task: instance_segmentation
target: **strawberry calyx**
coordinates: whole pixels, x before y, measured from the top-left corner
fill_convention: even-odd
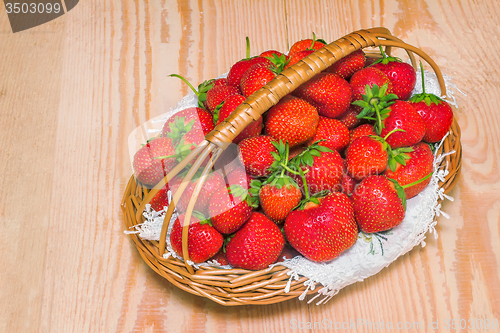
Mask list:
[[[182,138],[185,134],[191,131],[195,121],[193,120],[192,120],[186,124],[185,121],[185,117],[175,117],[174,122],[169,123],[169,127],[170,131],[166,136],[169,138],[171,138],[174,144],[178,143]]]
[[[198,98],[198,107],[199,107],[206,110],[204,103],[206,101],[206,97],[207,93],[214,85],[214,79],[207,80],[198,85],[198,89],[194,88],[194,87],[187,79],[180,75],[176,74],[171,74],[168,76],[173,77],[175,77],[180,79],[188,85]]]
[[[372,63],[370,66],[372,66],[376,64],[381,63],[385,65],[391,62],[403,62],[400,58],[389,56],[387,56],[382,47],[383,46],[379,46],[380,51],[382,55],[382,58],[379,59]]]
[[[289,60],[286,56],[287,55],[281,54],[279,57],[277,54],[273,54],[271,58],[271,56],[265,56],[264,58],[268,59],[276,68],[276,70],[270,69],[276,74],[277,74],[281,73],[286,65],[288,64]]]
[[[292,209],[294,210],[306,210],[319,206],[322,200],[329,192],[330,191],[322,191],[317,193],[316,193],[311,196],[300,201],[298,205],[297,206]]]
[[[432,104],[439,105],[440,103],[444,103],[444,100],[437,96],[431,93],[426,93],[425,88],[425,82],[423,66],[421,62],[420,61],[420,66],[422,82],[422,88],[423,92],[419,94],[417,94],[411,97],[410,102],[414,103],[418,103],[422,101],[424,101],[425,102],[428,107]]]
[[[215,127],[218,123],[220,111],[225,101],[225,100],[218,105],[216,107],[213,112],[213,120]]]
[[[387,94],[388,85],[387,83],[380,87],[374,83],[371,89],[368,83],[365,87],[365,94],[362,94],[362,100],[354,101],[352,104],[363,108],[361,112],[356,116],[359,119],[365,119],[375,121],[374,129],[379,136],[384,127],[383,120],[389,116],[390,112],[390,106],[395,103],[395,101],[398,97],[394,93]]]
[[[395,188],[397,192],[397,194],[400,199],[405,211],[406,211],[406,205],[407,207],[406,199],[406,195],[403,186],[400,185],[397,181],[397,180],[390,178],[386,178],[393,183]]]
[[[382,143],[382,149],[388,153],[388,165],[390,169],[394,172],[397,168],[397,164],[406,165],[406,160],[410,159],[410,157],[407,153],[413,152],[414,149],[410,147],[404,147],[393,149],[392,148],[387,141],[387,138],[392,134],[396,132],[406,132],[405,130],[396,128],[391,131],[383,138],[379,136],[375,135],[369,135],[369,137],[373,139]]]

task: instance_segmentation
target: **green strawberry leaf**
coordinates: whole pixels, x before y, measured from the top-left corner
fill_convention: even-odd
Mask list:
[[[396,191],[398,196],[401,200],[402,205],[405,211],[406,211],[406,195],[404,191],[404,189],[397,181],[397,180],[390,178],[386,178],[393,183],[394,183]]]

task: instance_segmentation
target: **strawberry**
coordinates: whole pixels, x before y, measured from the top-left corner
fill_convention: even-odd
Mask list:
[[[260,270],[266,268],[277,260],[285,244],[285,239],[278,226],[264,215],[257,212],[253,212],[247,222],[235,234],[226,245],[226,257],[230,264],[235,267],[252,270]]]
[[[315,52],[314,50],[304,50],[289,55],[288,61],[284,67],[284,69],[286,69],[297,63],[302,59],[311,54]]]
[[[421,67],[422,85],[422,93],[414,96],[410,99],[410,103],[421,117],[424,122],[426,130],[423,140],[430,143],[438,142],[444,137],[451,127],[453,120],[453,112],[451,106],[446,102],[434,94],[425,93],[425,83],[423,69]]]
[[[358,234],[358,230],[354,216],[354,212],[352,204],[347,196],[341,193],[331,193],[325,197],[320,199],[319,203],[309,205],[303,210],[292,211],[286,219],[284,227],[285,235],[290,245],[307,258],[316,262],[326,262],[335,259],[343,252],[348,249],[356,242]]]
[[[213,83],[213,87],[218,86],[223,86],[228,85],[227,82],[227,78],[217,78],[219,79],[214,79],[212,83]]]
[[[230,96],[235,95],[239,95],[239,90],[235,87],[227,85],[227,86],[222,85],[218,86],[215,86],[206,92],[206,105],[208,109],[212,114],[217,106]]]
[[[360,70],[364,67],[366,58],[364,52],[360,49],[342,58],[326,69],[325,72],[337,74],[341,77],[347,80],[351,78],[354,73]]]
[[[284,142],[288,142],[290,147],[296,146],[306,142],[314,136],[319,122],[319,116],[315,107],[304,100],[293,96],[287,95],[274,106],[267,111],[267,119],[265,129],[266,134]]]
[[[309,142],[311,143],[315,142],[319,140],[325,140],[318,143],[319,145],[324,146],[332,150],[341,151],[349,144],[349,131],[345,125],[340,121],[336,119],[332,119],[320,116],[320,118],[316,133],[313,137]]]
[[[245,101],[245,97],[241,95],[234,95],[229,97],[214,110],[213,122],[217,125],[223,121],[241,104]],[[236,144],[247,138],[253,137],[261,134],[262,128],[262,116],[256,121],[254,121],[247,125],[243,131],[232,141]]]
[[[209,220],[200,221],[196,217],[192,216],[188,231],[188,252],[190,260],[196,263],[201,263],[206,261],[217,253],[221,248],[223,244],[223,236],[212,227]],[[170,235],[170,239],[173,250],[180,256],[183,256],[182,245],[182,232],[185,215],[181,214],[175,221]]]
[[[209,203],[209,213],[211,217],[211,222],[216,230],[223,234],[230,234],[238,230],[249,218],[252,212],[252,208],[247,201],[248,192],[237,184],[230,187],[225,187],[217,191],[211,195]]]
[[[372,233],[384,231],[391,229],[401,223],[405,216],[405,212],[406,202],[403,189],[395,182],[382,175],[373,175],[362,180],[355,190],[351,197],[353,204],[355,216],[357,222],[360,230],[366,233]]]
[[[168,195],[169,187],[167,183],[163,188],[161,188],[149,203],[154,210],[158,212],[158,211],[163,210],[163,208],[169,205],[168,199]]]
[[[282,56],[288,57],[284,54],[283,53],[276,50],[268,50],[263,52],[258,56],[269,58],[271,58],[268,60],[270,60],[276,57],[275,56],[279,58]]]
[[[269,175],[271,172],[270,168],[274,161],[274,158],[271,152],[277,152],[276,148],[272,143],[276,141],[272,136],[260,135],[255,137],[249,138],[242,141],[238,144],[245,167],[247,173],[254,177],[261,177]]]
[[[380,50],[383,57],[375,62],[371,67],[376,68],[385,73],[392,83],[392,92],[401,100],[405,100],[409,99],[415,86],[416,80],[416,70],[409,64],[402,62],[401,59],[393,57],[388,57],[383,50],[382,46],[380,46]]]
[[[296,42],[291,46],[288,54],[291,55],[306,50],[310,50],[314,51],[319,49],[325,46],[326,44],[325,40],[320,39],[316,39],[316,37],[314,33],[313,34],[313,39],[307,39],[301,40]]]
[[[258,64],[254,64],[242,75],[239,88],[243,95],[247,97],[251,95],[269,82],[276,77],[277,70],[274,66]]]
[[[425,124],[420,116],[409,102],[398,100],[396,94],[386,94],[389,85],[385,84],[380,88],[375,84],[372,88],[366,87],[365,92],[367,94],[361,95],[363,99],[352,103],[363,108],[358,117],[370,120],[375,120],[374,129],[376,133],[384,137],[392,148],[396,148],[410,146],[420,142],[425,134]],[[388,133],[393,133],[389,137]]]
[[[385,176],[389,178],[394,179],[404,188],[405,194],[407,199],[414,197],[423,190],[430,182],[430,176],[433,171],[433,164],[434,156],[429,146],[424,143],[419,143],[411,148],[411,151],[406,151],[405,153],[407,158],[398,158],[399,162],[396,160],[393,170],[389,169],[385,172]],[[415,182],[417,184],[407,187],[406,186]]]
[[[211,196],[215,192],[221,189],[226,188],[224,179],[219,173],[211,172],[207,177],[201,188],[193,209],[205,215],[209,212],[208,208]],[[193,178],[188,184],[178,202],[175,203],[176,207],[181,213],[186,211],[190,200],[192,196],[197,182],[199,178]],[[172,191],[173,196],[174,195],[183,181],[181,178],[174,178],[169,182],[169,186]]]
[[[386,169],[388,161],[387,143],[379,137],[373,136],[361,136],[354,140],[349,146],[346,152],[347,170],[348,174],[358,181],[370,175],[381,174]]]
[[[343,173],[344,167],[343,161],[339,153],[314,143],[301,153],[291,160],[291,164],[294,165],[294,169],[298,171],[292,174],[293,178],[304,192],[306,196],[306,202],[309,198],[309,195],[317,194],[326,191],[334,191],[340,182]]]
[[[260,188],[259,197],[260,203],[265,215],[278,224],[283,223],[286,217],[300,202],[302,197],[302,193],[295,182],[287,176],[275,178],[273,182],[266,184]]]
[[[338,118],[346,127],[350,130],[354,128],[359,125],[360,125],[361,121],[361,120],[357,118],[361,110],[351,105],[345,113]]]
[[[376,135],[372,124],[363,124],[355,128],[350,131],[350,137],[349,142],[350,144],[356,139],[361,136]]]
[[[133,160],[133,165],[134,173],[138,181],[147,186],[154,186],[162,179],[178,164],[175,155],[176,153],[170,138],[160,137],[149,141],[140,149],[135,153]]]
[[[353,93],[353,101],[362,100],[362,95],[366,94],[366,88],[367,84],[371,89],[375,85],[381,87],[387,84],[387,87],[385,91],[388,94],[392,93],[392,83],[388,77],[381,70],[372,67],[368,67],[364,68],[353,74],[349,83],[350,83]]]
[[[416,111],[410,103],[403,101],[397,101],[389,107],[390,112],[389,112],[388,117],[383,120],[384,125],[380,135],[385,136],[396,128],[402,130],[394,133],[387,138],[387,141],[393,149],[394,148],[405,147],[413,145],[421,141],[425,134],[425,124],[421,116]]]
[[[271,61],[264,57],[260,56],[254,57],[250,57],[250,44],[249,39],[250,38],[246,37],[246,58],[243,59],[237,62],[231,67],[227,76],[227,85],[239,88],[241,79],[243,75],[252,65],[257,64],[270,65]]]
[[[178,112],[166,121],[162,129],[161,137],[169,137],[178,142],[182,137],[184,135],[189,132],[188,136],[193,143],[198,144],[205,138],[203,137],[214,129],[214,125],[211,114],[204,109],[197,107],[191,107]]]
[[[347,110],[351,102],[352,96],[352,90],[349,84],[346,80],[335,74],[329,73],[319,73],[307,82],[299,86],[292,94],[305,100],[309,103],[317,108],[319,115],[331,118],[337,118],[344,114]]]

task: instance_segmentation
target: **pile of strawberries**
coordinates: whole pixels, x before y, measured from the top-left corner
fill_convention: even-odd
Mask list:
[[[359,232],[372,233],[386,231],[399,225],[404,219],[407,199],[415,196],[427,186],[433,171],[433,143],[440,141],[449,130],[453,120],[452,108],[437,96],[425,93],[412,96],[417,74],[413,67],[396,58],[386,56],[381,48],[381,58],[367,57],[361,49],[348,55],[298,88],[264,113],[260,119],[248,125],[234,140],[242,163],[228,152],[222,154],[201,188],[189,226],[188,247],[190,259],[197,264],[214,258],[220,263],[251,270],[260,270],[279,260],[299,253],[312,261],[326,262],[334,259],[356,242]],[[253,93],[277,76],[282,71],[327,43],[314,38],[296,42],[286,55],[273,49],[255,57],[247,57],[232,66],[226,78],[208,80],[192,90],[198,95],[199,106],[178,112],[164,124],[162,133],[142,147],[134,157],[133,165],[137,180],[147,186],[154,186],[220,123]],[[182,228],[187,207],[199,176],[197,174],[187,185],[183,195],[175,205],[180,215],[173,225],[170,240],[174,251],[182,255]],[[184,171],[159,191],[150,204],[157,212],[168,205],[167,194],[170,189],[174,193],[183,182]]]

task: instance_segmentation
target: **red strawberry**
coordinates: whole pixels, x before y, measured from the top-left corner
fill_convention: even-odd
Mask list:
[[[161,137],[169,137],[178,142],[180,138],[187,133],[190,132],[189,136],[192,142],[198,144],[205,138],[203,137],[214,129],[214,125],[211,114],[204,109],[197,107],[191,107],[178,112],[166,121],[163,127]],[[188,126],[191,123],[192,121],[192,125]]]
[[[158,212],[169,205],[168,199],[168,195],[169,187],[167,183],[163,188],[162,187],[149,203],[154,210]]]
[[[286,69],[297,63],[302,59],[311,54],[314,53],[314,50],[304,50],[289,55],[288,61],[284,67],[284,69]]]
[[[228,97],[214,112],[214,121],[217,125],[226,119],[238,106],[244,102],[246,98],[241,95],[234,95]],[[243,131],[232,141],[236,144],[247,138],[253,137],[261,134],[262,128],[262,117],[260,117],[259,120],[255,121],[247,125]]]
[[[399,164],[396,160],[394,167],[394,171],[389,169],[385,172],[385,176],[392,179],[395,179],[404,189],[407,199],[412,198],[426,188],[430,181],[430,175],[433,171],[433,163],[434,157],[432,152],[428,145],[424,143],[420,143],[412,147],[412,152],[406,152],[407,158],[403,159],[399,158]],[[408,185],[419,181],[428,176],[428,178],[412,186],[404,188]]]
[[[374,233],[388,230],[398,225],[403,221],[405,214],[405,205],[404,192],[400,186],[395,184],[385,176],[379,175],[373,175],[362,180],[355,190],[351,198],[353,202],[355,217],[360,230],[366,233]],[[396,186],[400,189],[399,191]]]
[[[422,83],[423,93],[416,95],[411,98],[410,102],[417,112],[422,118],[426,128],[426,132],[423,139],[424,141],[432,143],[440,141],[444,137],[451,127],[453,120],[453,112],[451,106],[446,102],[434,94],[429,94],[425,92],[425,81],[422,67]]]
[[[400,100],[405,100],[409,99],[415,86],[416,80],[416,71],[410,64],[404,63],[399,59],[394,57],[387,57],[381,46],[380,49],[383,57],[375,62],[371,67],[379,69],[386,74],[392,83],[392,93],[396,94]]]
[[[335,74],[329,73],[320,73],[307,82],[299,86],[292,94],[305,100],[317,108],[319,115],[331,118],[337,118],[344,114],[347,110],[351,102],[352,96],[352,90],[349,84],[346,80]]]
[[[349,144],[349,131],[343,123],[336,119],[332,119],[320,116],[320,118],[316,133],[313,137],[309,142],[311,143],[315,142],[319,140],[326,140],[318,143],[319,145],[324,146],[332,150],[341,151]]]
[[[272,143],[276,141],[272,136],[260,135],[255,137],[249,138],[242,141],[238,144],[245,167],[247,173],[254,177],[261,177],[269,175],[271,171],[270,168],[274,161],[274,158],[271,153],[277,151],[276,147]]]
[[[337,257],[343,252],[349,248],[356,242],[358,234],[358,229],[354,217],[354,212],[352,204],[347,196],[341,193],[330,193],[329,195],[319,200],[319,204],[310,205],[303,210],[297,210],[290,213],[286,219],[284,227],[285,234],[288,241],[296,250],[309,259],[318,262],[327,262]]]
[[[353,141],[349,146],[346,153],[347,169],[348,174],[358,181],[370,175],[380,174],[387,168],[388,159],[387,144],[380,138],[376,138],[373,136],[361,136]]]
[[[293,180],[286,176],[278,178],[274,181],[261,187],[259,195],[260,204],[266,216],[278,224],[283,223],[286,217],[300,202],[302,197],[302,193]]]
[[[400,129],[404,131],[396,131],[386,138],[388,144],[393,148],[405,147],[413,145],[421,141],[425,134],[425,124],[421,116],[416,111],[410,103],[403,101],[397,101],[389,107],[390,112],[387,117],[383,121],[384,125],[380,135],[384,137],[393,130]]]
[[[223,238],[221,234],[211,226],[209,220],[201,221],[201,222],[195,217],[192,216],[188,231],[188,252],[190,260],[196,263],[201,263],[206,261],[217,253],[221,248],[223,244]],[[185,216],[181,214],[175,221],[170,235],[170,239],[173,250],[180,256],[183,256],[182,245],[182,226]]]
[[[208,109],[212,114],[216,107],[221,103],[228,97],[234,95],[239,95],[239,91],[236,87],[230,86],[218,85],[220,86],[215,86],[208,90],[206,94],[206,105]]]
[[[209,204],[209,213],[211,217],[211,221],[215,229],[224,234],[230,234],[238,230],[249,218],[252,212],[252,207],[248,204],[247,199],[248,192],[242,188],[236,185],[229,188],[224,188],[219,190],[212,194]]]
[[[287,56],[281,52],[280,52],[276,50],[268,50],[263,52],[258,56],[264,57],[271,58],[270,60],[274,58],[275,56],[279,58],[279,57],[283,56]]]
[[[160,137],[150,141],[135,153],[133,160],[133,167],[135,175],[138,181],[145,185],[152,186],[156,185],[163,178],[178,164],[175,155],[176,153],[170,138]]]
[[[269,82],[276,77],[277,69],[269,65],[255,64],[248,69],[241,78],[239,89],[246,98],[251,95]]]
[[[319,122],[319,116],[315,107],[302,99],[288,95],[267,111],[267,120],[265,128],[266,134],[273,137],[277,140],[281,140],[288,143],[291,148],[306,142],[314,136]]]
[[[252,66],[256,64],[271,65],[271,61],[264,57],[253,57],[251,58],[247,58],[239,61],[232,66],[228,74],[227,79],[227,84],[234,87],[239,87],[240,85],[241,79],[244,73]]]
[[[349,143],[351,143],[356,139],[361,136],[376,135],[376,134],[374,130],[373,125],[369,124],[364,124],[355,128],[350,131],[350,138]]]
[[[386,93],[389,94],[392,92],[392,84],[389,78],[383,72],[376,68],[368,67],[369,68],[364,68],[353,74],[350,81],[350,84],[353,91],[353,101],[362,100],[362,95],[365,95],[366,84],[371,88],[375,85],[381,87],[386,84],[388,85],[387,88]]]
[[[296,167],[296,169],[302,168],[307,185],[307,192],[304,186],[302,176],[294,174],[293,177],[301,189],[303,189],[306,194],[306,199],[308,199],[308,193],[312,195],[324,191],[334,191],[340,183],[344,168],[344,164],[340,154],[336,151],[330,151],[328,148],[317,145],[310,146],[303,152],[296,157],[291,161]]]
[[[273,263],[277,261],[279,255],[284,247],[285,241],[284,237],[277,225],[261,213],[253,212],[248,220],[241,229],[236,232],[226,246],[226,257],[230,264],[235,267],[252,270],[260,270],[266,268]]]
[[[209,212],[209,205],[210,199],[214,192],[226,188],[224,178],[218,173],[212,172],[207,177],[201,188],[193,209],[205,215]],[[176,207],[181,213],[186,211],[190,200],[194,191],[198,178],[191,180],[184,191],[178,202],[175,203]],[[174,196],[183,181],[179,178],[175,178],[169,182],[169,186]]]
[[[345,113],[338,118],[346,127],[350,130],[354,128],[359,125],[360,125],[361,121],[361,120],[357,118],[361,110],[351,105]]]
[[[425,124],[420,116],[409,102],[397,100],[394,100],[398,97],[394,94],[385,94],[388,88],[387,84],[379,88],[376,84],[371,88],[367,88],[363,99],[352,103],[363,108],[358,117],[371,120],[375,120],[374,127],[375,132],[386,139],[388,144],[393,148],[405,147],[413,145],[421,141],[425,133]]]
[[[440,98],[437,102],[431,101],[428,105],[425,99],[417,103],[413,101],[411,103],[417,112],[421,117],[425,125],[425,134],[423,138],[424,141],[431,143],[439,142],[446,134],[450,130],[453,120],[453,112],[451,106]]]
[[[325,41],[320,39],[316,39],[316,37],[314,33],[313,34],[313,39],[306,39],[295,42],[291,47],[288,54],[292,55],[295,53],[300,52],[306,50],[312,50],[314,51],[319,49],[326,45]]]
[[[326,69],[325,71],[328,72],[337,74],[346,80],[350,79],[352,75],[356,72],[360,70],[364,67],[366,58],[364,53],[362,50],[358,50],[342,58]]]

